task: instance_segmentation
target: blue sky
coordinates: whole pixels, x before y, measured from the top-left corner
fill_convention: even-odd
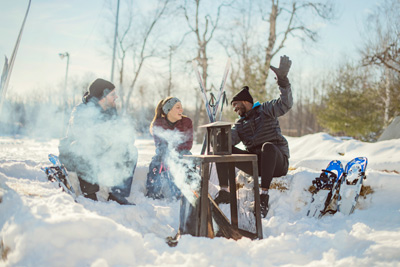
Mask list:
[[[13,89],[18,91],[33,90],[42,87],[53,87],[63,83],[66,69],[66,59],[62,60],[58,55],[60,53],[69,52],[70,56],[69,76],[80,75],[86,72],[93,72],[101,76],[110,77],[111,59],[102,53],[105,38],[101,31],[102,24],[107,23],[103,18],[110,12],[104,1],[81,1],[77,0],[61,1],[38,1],[33,0],[25,27],[12,74],[9,90]],[[4,25],[0,29],[1,38],[0,45],[0,54],[10,58],[26,11],[28,1],[16,0],[18,1],[1,1],[0,6],[0,25]],[[3,56],[1,65],[3,65]]]
[[[66,60],[61,60],[57,53],[67,52],[71,55],[70,60],[69,77],[77,77],[90,72],[100,77],[109,78],[111,69],[111,47],[104,43],[107,35],[112,39],[113,33],[106,19],[111,19],[111,12],[108,5],[111,1],[93,0],[71,0],[67,1],[57,0],[33,0],[12,74],[9,87],[9,93],[21,94],[27,91],[40,91],[39,88],[53,89],[57,87],[62,87],[64,81],[66,66]],[[384,0],[336,0],[341,18],[332,24],[320,25],[320,41],[306,52],[302,48],[299,44],[294,43],[283,51],[294,60],[293,71],[305,73],[334,66],[345,58],[353,58],[357,49],[362,43],[360,32],[365,17],[379,3]],[[28,0],[0,1],[0,67],[4,62],[4,55],[10,58],[26,9]],[[272,63],[277,64],[278,57]]]

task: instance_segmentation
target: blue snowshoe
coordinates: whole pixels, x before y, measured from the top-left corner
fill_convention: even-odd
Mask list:
[[[357,157],[352,160],[346,164],[344,177],[341,182],[338,200],[338,206],[337,210],[342,213],[346,215],[353,213],[363,184],[363,180],[367,178],[366,177],[365,173],[368,161],[366,157]]]
[[[322,170],[320,177],[315,178],[312,183],[315,189],[312,195],[311,201],[307,213],[307,217],[316,217],[320,218],[329,211],[327,209],[333,200],[333,197],[338,193],[340,182],[342,178],[344,172],[343,167],[341,162],[337,160],[332,160],[328,165],[326,169]]]
[[[67,170],[63,164],[62,164],[57,156],[52,154],[48,155],[49,160],[53,165],[54,166],[47,167],[43,167],[41,168],[46,174],[50,182],[58,182],[60,187],[62,187],[64,191],[71,195],[74,199],[76,197],[75,192],[69,179]]]

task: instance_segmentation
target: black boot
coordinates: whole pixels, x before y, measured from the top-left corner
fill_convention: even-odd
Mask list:
[[[269,195],[267,194],[261,194],[260,197],[261,216],[264,218],[266,217],[269,210],[269,204],[268,206],[269,199]]]
[[[98,201],[96,193],[87,194],[85,193],[82,195],[86,198],[93,199],[91,200]]]
[[[116,202],[121,205],[135,205],[134,203],[130,203],[125,197],[118,197],[111,193],[110,192],[108,199],[109,202],[111,200]]]
[[[92,183],[89,182],[83,179],[78,176],[79,181],[80,183],[80,187],[84,197],[87,198],[97,201],[98,200],[96,194],[99,190],[99,185]]]

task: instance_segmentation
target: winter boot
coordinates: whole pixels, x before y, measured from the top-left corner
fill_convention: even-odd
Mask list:
[[[84,197],[87,198],[97,201],[98,200],[96,194],[96,192],[98,192],[100,188],[98,184],[92,183],[89,182],[83,179],[78,176],[80,187]]]
[[[135,205],[134,203],[130,203],[126,198],[121,196],[117,196],[111,193],[110,192],[108,199],[108,201],[114,201],[121,205]]]

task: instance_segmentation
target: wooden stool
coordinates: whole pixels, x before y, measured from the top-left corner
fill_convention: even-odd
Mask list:
[[[257,155],[253,154],[235,154],[233,155],[185,155],[184,157],[188,158],[194,161],[196,165],[201,166],[200,209],[199,213],[198,232],[198,236],[207,236],[207,226],[208,222],[211,218],[208,217],[210,207],[210,203],[208,191],[208,184],[210,177],[210,163],[225,163],[228,167],[228,175],[231,199],[230,200],[231,219],[230,223],[233,228],[238,230],[242,235],[254,239],[256,238],[261,239],[263,238],[262,229],[260,207],[260,201],[258,179],[258,174]],[[254,191],[256,227],[256,234],[238,228],[238,213],[236,192],[235,169],[235,162],[247,162],[252,165],[254,184]],[[222,213],[212,200],[211,203],[218,211]]]

